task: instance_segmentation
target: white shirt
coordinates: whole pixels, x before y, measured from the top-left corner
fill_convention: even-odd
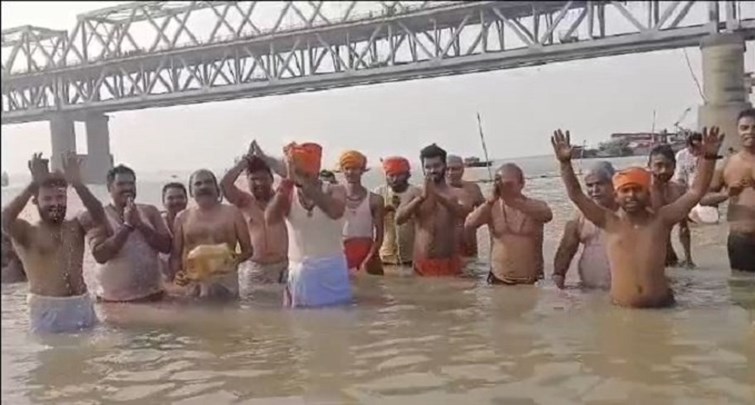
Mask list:
[[[689,188],[695,179],[698,158],[692,154],[688,148],[685,148],[676,153],[676,170],[673,177],[673,180]]]

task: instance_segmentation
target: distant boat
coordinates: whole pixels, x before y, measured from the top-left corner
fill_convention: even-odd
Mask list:
[[[492,162],[490,161],[481,161],[479,158],[475,157],[469,157],[464,159],[464,166],[467,167],[488,167],[492,166]]]
[[[7,187],[9,184],[9,175],[6,173],[8,172],[2,172],[2,187]]]

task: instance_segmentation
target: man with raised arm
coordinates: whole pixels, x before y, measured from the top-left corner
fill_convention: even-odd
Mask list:
[[[343,186],[336,184],[325,184],[318,178],[321,167],[322,148],[313,142],[302,144],[291,144],[284,148],[286,174],[266,211],[266,216],[269,226],[276,226],[285,221],[288,228],[289,246],[289,266],[284,305],[291,307],[319,307],[348,304],[352,302],[352,294],[347,265],[342,242],[343,218],[346,207],[346,192]]]
[[[10,238],[24,266],[29,282],[28,304],[31,329],[36,332],[72,332],[91,327],[97,322],[92,300],[87,291],[82,272],[85,230],[79,219],[66,219],[67,201],[67,188],[69,184],[74,188],[90,216],[91,224],[101,233],[105,232],[105,215],[101,204],[82,182],[78,157],[74,154],[67,155],[64,160],[64,175],[48,172],[48,159],[42,159],[41,154],[34,154],[29,164],[33,181],[2,210],[2,229]],[[33,224],[18,218],[30,199],[38,207],[39,220]]]
[[[245,294],[256,284],[284,283],[288,264],[288,238],[285,223],[270,225],[265,220],[265,211],[271,202],[274,195],[273,183],[274,179],[271,169],[261,158],[254,155],[256,142],[252,142],[248,152],[223,177],[220,184],[226,199],[240,210],[244,217],[248,226],[253,252],[251,259],[239,265],[239,276],[240,286]],[[241,172],[245,172],[248,187],[248,191],[241,190],[235,184]]]
[[[544,267],[542,250],[544,225],[552,220],[552,213],[546,202],[525,196],[522,192],[525,182],[522,170],[516,164],[508,163],[501,166],[496,172],[493,189],[489,198],[466,219],[465,227],[468,232],[487,224],[493,241],[492,249],[491,268],[488,278],[489,284],[534,284],[543,272]]]
[[[729,202],[727,217],[729,224],[729,234],[727,244],[729,260],[731,269],[740,271],[755,272],[755,109],[747,109],[740,113],[737,122],[737,127],[740,139],[741,150],[727,159],[722,171],[716,173],[711,189],[711,193],[704,198],[701,204],[706,205],[716,205],[728,200]]]
[[[196,204],[180,213],[176,219],[170,263],[177,284],[182,285],[190,284],[190,295],[198,298],[224,301],[238,298],[239,290],[238,265],[251,257],[253,253],[248,227],[241,211],[234,206],[222,204],[221,190],[214,173],[205,169],[200,169],[191,174],[189,181],[189,192]],[[228,260],[221,263],[210,258],[216,253]]]
[[[464,220],[471,210],[471,206],[464,190],[449,186],[446,181],[446,151],[433,143],[421,150],[420,156],[426,178],[421,194],[408,203],[399,207],[396,216],[396,224],[400,225],[413,218],[415,223],[414,271],[421,276],[461,276],[462,266],[458,244],[457,222]]]
[[[485,199],[479,186],[473,182],[463,180],[465,168],[463,159],[459,156],[455,155],[449,155],[447,159],[448,166],[447,175],[447,181],[450,186],[464,190],[467,194],[467,198],[472,203],[472,208],[476,208],[484,203]],[[465,230],[463,219],[457,228],[459,233],[458,237],[461,255],[466,258],[476,258],[478,254],[477,237],[477,229],[471,229]]]
[[[158,209],[152,205],[136,203],[136,177],[133,170],[123,165],[118,165],[107,172],[106,179],[107,187],[112,200],[104,209],[108,227],[108,235],[102,235],[92,223],[87,212],[83,213],[81,217],[82,224],[86,228],[92,255],[97,263],[94,274],[96,283],[94,291],[99,300],[110,302],[140,302],[161,300],[164,295],[159,257],[159,253],[169,253],[171,248],[171,235]]]
[[[572,149],[569,132],[555,131],[551,141],[556,156],[560,163],[561,175],[569,197],[588,220],[606,232],[606,247],[612,275],[610,295],[617,305],[632,307],[661,307],[673,304],[674,297],[664,273],[667,241],[674,225],[684,219],[705,194],[711,180],[723,135],[719,135],[719,129],[714,127],[709,131],[704,128],[702,145],[703,157],[700,161],[696,177],[691,188],[683,195],[672,203],[653,210],[650,193],[652,175],[644,168],[634,167],[616,173],[613,178],[616,201],[620,209],[616,213],[601,206],[584,194],[571,165]]]
[[[581,287],[592,288],[609,289],[611,280],[610,267],[606,253],[605,232],[586,219],[580,212],[565,224],[563,235],[554,258],[554,266],[552,278],[557,287],[563,289],[565,285],[565,278],[574,257],[582,243],[583,249],[578,262],[578,270]],[[588,191],[588,195],[599,205],[611,211],[618,210],[615,200],[612,180],[615,170],[611,163],[604,161],[597,161],[585,174],[584,181]]]

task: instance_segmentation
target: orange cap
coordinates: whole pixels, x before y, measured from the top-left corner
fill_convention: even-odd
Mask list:
[[[344,152],[340,157],[339,164],[342,171],[348,168],[358,168],[365,169],[367,164],[367,158],[363,154],[359,152],[354,150]]]
[[[321,170],[322,148],[319,144],[313,143],[304,143],[300,144],[292,143],[284,148],[284,153],[293,161],[297,168],[306,174],[312,176],[317,176]]]
[[[398,175],[410,172],[410,164],[408,160],[402,157],[393,156],[395,157],[389,157],[382,160],[384,172],[387,176],[394,175]]]
[[[650,172],[643,168],[639,167],[631,167],[618,172],[613,177],[613,181],[614,189],[618,190],[625,187],[632,186],[642,187],[645,190],[649,190],[651,183],[651,176]]]

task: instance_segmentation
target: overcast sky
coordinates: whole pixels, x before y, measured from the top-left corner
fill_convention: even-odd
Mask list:
[[[252,138],[257,138],[263,147],[277,153],[286,140],[317,141],[323,144],[327,161],[332,161],[345,148],[361,149],[375,163],[380,156],[403,154],[415,160],[420,148],[431,142],[437,142],[451,152],[465,156],[482,155],[474,113],[481,112],[491,157],[502,158],[549,154],[548,136],[555,127],[571,128],[574,138],[596,144],[614,132],[650,131],[653,123],[653,110],[657,111],[656,128],[670,128],[686,108],[694,107],[682,124],[695,127],[697,107],[702,102],[681,50],[668,51],[570,62],[536,67],[299,94],[186,106],[112,113],[110,123],[111,145],[116,161],[132,165],[136,170],[149,172],[169,167],[175,170],[189,170],[199,167],[222,168],[232,163],[234,156],[240,155]],[[28,24],[60,29],[72,29],[78,13],[113,5],[105,2],[4,2],[2,9],[2,28]],[[48,122],[2,126],[2,169],[12,173],[23,172],[30,155],[37,150],[49,155],[51,149]],[[701,79],[700,51],[689,47],[688,52],[694,73]],[[755,53],[750,43],[746,56],[747,70],[755,68]],[[82,124],[77,126],[80,152],[85,147]]]

